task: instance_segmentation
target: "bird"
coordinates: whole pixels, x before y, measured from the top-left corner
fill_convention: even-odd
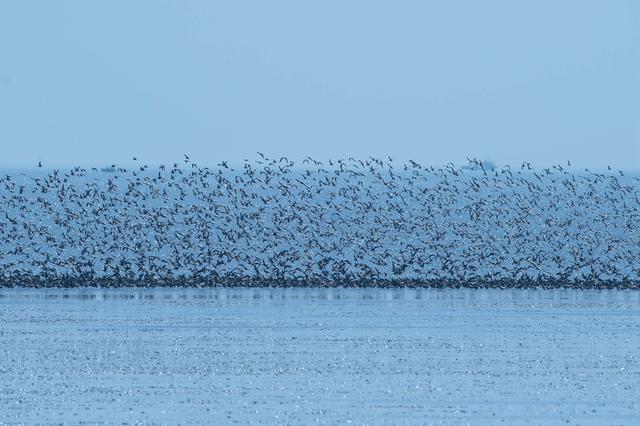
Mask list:
[[[183,285],[293,285],[525,287],[573,286],[639,288],[640,179],[621,179],[622,171],[568,173],[560,165],[539,169],[524,161],[520,169],[532,172],[513,175],[509,166],[489,170],[483,162],[471,158],[484,173],[466,173],[451,162],[438,168],[411,158],[403,168],[393,169],[390,158],[353,158],[319,161],[306,156],[300,165],[284,156],[269,159],[260,153],[237,170],[228,167],[228,160],[219,161],[219,170],[202,167],[185,155],[189,168],[159,166],[153,173],[147,164],[133,169],[111,167],[109,176],[88,175],[82,166],[45,173],[0,175],[0,219],[0,250],[7,255],[0,257],[0,285],[60,286]]]

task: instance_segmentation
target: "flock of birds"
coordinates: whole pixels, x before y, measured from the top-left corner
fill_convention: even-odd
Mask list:
[[[122,168],[56,170],[5,174],[0,179],[0,286],[208,286],[231,285],[278,286],[409,286],[640,288],[640,178],[617,172],[572,171],[570,164],[535,170],[528,162],[518,167],[491,169],[474,158],[462,169],[450,164],[435,169],[412,161],[398,164],[389,159],[342,159],[323,163],[307,157],[300,165],[286,158],[273,159],[260,155],[234,169],[224,160],[215,168],[200,167],[187,157],[171,166]]]

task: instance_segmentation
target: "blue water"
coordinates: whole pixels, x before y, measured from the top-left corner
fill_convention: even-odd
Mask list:
[[[169,289],[0,290],[0,423],[195,424],[314,424],[366,424],[637,424],[640,420],[640,293],[631,291],[408,289],[251,289]]]

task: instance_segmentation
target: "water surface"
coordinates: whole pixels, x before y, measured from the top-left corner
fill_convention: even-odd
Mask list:
[[[0,424],[20,422],[109,423],[319,423],[373,423],[494,424],[498,423],[565,424],[640,423],[640,291],[409,289],[238,289],[88,289],[54,290],[0,289]]]

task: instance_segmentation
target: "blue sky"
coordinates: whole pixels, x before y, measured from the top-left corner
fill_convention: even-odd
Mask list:
[[[180,159],[185,152],[202,164],[214,164],[225,158],[234,162],[256,157],[255,151],[301,159],[307,155],[319,158],[386,156],[442,165],[450,160],[461,165],[467,155],[488,158],[500,164],[528,160],[541,166],[570,159],[580,166],[637,169],[640,164],[640,3],[632,0],[438,1],[259,1],[163,0],[55,1],[2,0],[0,8],[0,167],[32,166],[40,160],[48,166],[127,164],[134,155],[151,164]]]

